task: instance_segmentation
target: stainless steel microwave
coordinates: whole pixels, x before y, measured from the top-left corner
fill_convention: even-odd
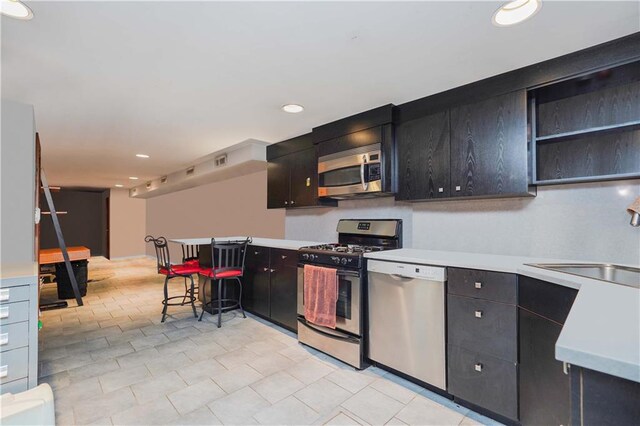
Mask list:
[[[378,143],[319,157],[318,162],[318,197],[347,198],[359,195],[374,195],[382,192],[381,145]]]

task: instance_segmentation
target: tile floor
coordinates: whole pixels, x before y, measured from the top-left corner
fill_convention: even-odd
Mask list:
[[[238,313],[230,312],[223,317],[223,327],[219,330],[207,313],[201,323],[191,316],[190,307],[170,307],[171,317],[161,324],[162,277],[155,275],[155,263],[149,259],[111,261],[94,257],[90,262],[90,283],[84,306],[43,312],[40,345],[40,379],[54,388],[57,424],[76,424],[184,424],[323,424],[334,425],[381,424],[450,425],[496,424],[491,420],[378,368],[357,371],[321,353],[298,344],[294,334],[251,316],[244,320]],[[53,284],[43,288],[43,297],[56,292]],[[184,289],[177,279],[173,287],[176,295]]]

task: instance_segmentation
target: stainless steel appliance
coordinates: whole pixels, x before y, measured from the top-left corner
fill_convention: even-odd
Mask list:
[[[337,229],[339,234],[338,243],[301,248],[298,253],[298,295],[297,300],[298,326],[298,338],[300,342],[326,353],[359,369],[365,368],[365,359],[363,339],[364,329],[364,294],[366,287],[366,269],[364,253],[375,251],[402,247],[402,220],[375,220],[371,219],[355,220],[339,220]],[[304,264],[334,267],[338,278],[338,298],[336,308],[336,329],[318,326],[307,321],[304,316]]]
[[[368,271],[368,358],[374,361],[446,391],[445,320],[445,285],[446,277],[445,268],[374,260],[369,260],[367,265]]]
[[[346,198],[356,195],[369,195],[382,194],[381,144],[377,143],[319,157],[318,162],[318,193],[319,197]]]

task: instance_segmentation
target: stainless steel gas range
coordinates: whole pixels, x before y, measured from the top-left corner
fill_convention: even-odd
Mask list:
[[[361,369],[365,367],[365,355],[363,342],[365,311],[364,307],[367,275],[364,253],[374,251],[402,248],[402,219],[373,219],[353,220],[341,219],[338,224],[338,243],[300,248],[298,255],[298,292],[297,301],[298,327],[298,341],[321,351],[357,368]],[[316,265],[335,268],[338,279],[338,293],[336,309],[336,329],[319,326],[306,321],[304,314],[304,264]]]

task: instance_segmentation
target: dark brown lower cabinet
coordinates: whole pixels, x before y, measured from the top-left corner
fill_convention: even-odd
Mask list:
[[[249,246],[247,257],[245,261],[245,275],[243,281],[243,290],[242,301],[244,309],[272,321],[293,331],[297,331],[297,252],[293,250],[287,250],[253,246]]]
[[[571,385],[569,375],[564,373],[563,363],[555,359],[555,345],[577,294],[577,290],[527,277],[519,276],[519,331],[520,377],[519,381],[520,421],[523,425],[563,425],[576,424],[571,417]]]
[[[637,426],[640,422],[640,383],[583,368],[573,366],[571,369],[572,397],[572,425],[581,426]]]

